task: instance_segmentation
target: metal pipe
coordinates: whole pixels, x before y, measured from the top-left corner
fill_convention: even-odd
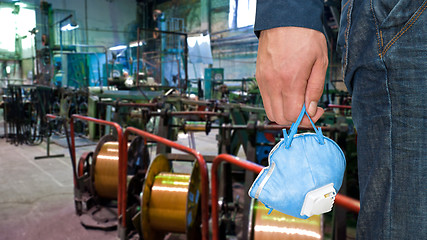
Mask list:
[[[137,88],[139,85],[139,69],[140,71],[139,67],[140,63],[139,64],[140,54],[140,28],[138,28],[137,31],[137,57],[136,61],[137,65],[136,68],[137,68],[136,70],[136,74],[135,79]]]
[[[86,35],[85,33],[86,37],[85,35],[86,40],[86,44],[89,44],[88,27],[88,9],[87,0],[85,0],[85,31]]]
[[[357,200],[346,196],[345,195],[337,194],[335,198],[335,203],[353,212],[358,213],[359,213],[360,209],[360,201]]]
[[[167,113],[170,114],[172,116],[181,116],[196,115],[213,116],[218,116],[224,113],[217,112],[199,111],[181,111],[179,112],[171,112]]]
[[[189,53],[188,44],[188,36],[189,35],[185,34],[184,41],[185,41],[184,50],[184,66],[185,78],[185,82],[184,86],[183,91],[186,92],[188,84],[188,51]],[[180,69],[179,63],[178,65],[178,69]]]
[[[184,104],[191,105],[208,105],[212,104],[212,103],[208,101],[196,100],[184,99],[179,100]]]
[[[329,104],[328,103],[327,108],[333,108],[346,109],[350,109],[353,107],[346,105],[339,105]]]
[[[212,226],[213,240],[218,240],[219,238],[218,232],[219,228],[218,219],[218,183],[218,178],[217,174],[219,165],[222,161],[225,161],[243,168],[247,170],[252,171],[258,174],[263,168],[263,166],[257,164],[246,160],[240,159],[237,157],[227,154],[219,154],[213,161],[211,169],[211,180],[212,214]],[[335,199],[335,203],[347,209],[358,213],[360,209],[360,201],[338,194]]]
[[[184,32],[168,31],[154,29],[140,28],[140,30],[145,31],[160,33],[169,34],[177,35],[188,36],[188,34]]]
[[[98,102],[98,104],[103,105],[107,105],[123,107],[145,107],[154,108],[160,105],[156,103],[130,103],[112,102]]]
[[[276,130],[289,129],[292,127],[289,125],[260,125],[256,127],[260,130]],[[337,128],[333,127],[321,126],[323,127],[320,127],[323,132],[330,132],[337,131]],[[314,128],[311,126],[306,127],[304,126],[300,126],[299,125],[298,130],[311,130]]]
[[[288,125],[258,125],[254,127],[256,130],[263,131],[274,130],[279,131],[285,129],[289,129],[292,127]],[[215,124],[210,126],[211,129],[225,129],[240,130],[244,130],[249,129],[251,128],[246,125],[233,125],[227,124],[219,125]],[[190,125],[185,125],[185,129],[189,131],[205,131],[206,129],[206,124],[192,124]],[[338,131],[338,129],[334,127],[330,127],[324,126],[323,127],[319,127],[321,128],[323,132],[329,132]],[[314,129],[311,127],[312,126],[308,127],[299,126],[297,130],[304,130],[302,131]],[[156,115],[160,115],[162,114],[158,114]],[[200,114],[198,115],[202,115],[204,114]]]
[[[46,117],[52,119],[53,120],[57,118],[58,117],[60,117],[52,114],[46,114]]]
[[[216,112],[200,111],[181,111],[177,112],[166,112],[167,117],[168,116],[192,116],[196,115],[211,116],[219,116],[223,114],[223,113]],[[164,112],[150,112],[150,115],[153,116],[160,116],[165,114]]]
[[[124,132],[124,140],[122,143],[124,152],[127,152],[127,140],[130,133],[133,133],[138,135],[152,140],[163,144],[176,149],[190,154],[194,156],[199,163],[201,182],[202,189],[201,192],[201,200],[202,222],[202,240],[209,240],[209,207],[208,203],[209,193],[208,173],[205,161],[203,157],[200,153],[195,150],[158,136],[136,128],[132,127],[128,127]],[[119,168],[125,171],[119,171],[119,176],[122,180],[119,183],[119,189],[126,189],[126,178],[127,156],[125,153],[123,161],[119,161]],[[125,219],[126,203],[126,194],[123,200],[119,206],[123,214],[122,219]]]
[[[196,124],[198,125],[189,124],[191,125],[184,125],[184,130],[187,132],[205,132],[206,130],[206,125]]]

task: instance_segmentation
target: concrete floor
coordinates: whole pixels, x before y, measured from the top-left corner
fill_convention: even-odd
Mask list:
[[[38,146],[12,145],[3,138],[0,142],[0,240],[34,239],[116,239],[116,233],[91,230],[87,230],[81,225],[78,217],[75,213],[73,195],[73,184],[71,164],[68,149],[51,143],[51,155],[64,153],[66,157],[58,158],[50,158],[35,160],[34,157],[47,155],[45,142]],[[77,150],[82,153],[83,148]]]
[[[66,154],[64,157],[35,160],[34,156],[46,156],[46,143],[36,146],[20,145],[14,146],[1,137],[0,142],[0,240],[37,239],[67,239],[71,240],[78,239],[117,239],[117,231],[87,230],[80,223],[80,219],[75,213],[73,195],[73,188],[72,169],[68,149],[55,144],[50,144],[50,154]],[[196,148],[203,154],[215,155],[217,151],[214,138],[215,134],[207,136],[202,132],[196,136]],[[77,148],[77,158],[85,151],[94,151],[95,145]],[[188,138],[181,135],[178,140],[184,145],[188,146]],[[4,136],[3,123],[0,118],[0,136]]]

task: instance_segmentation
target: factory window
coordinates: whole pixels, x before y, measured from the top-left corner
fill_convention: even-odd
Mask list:
[[[229,15],[229,28],[240,28],[254,25],[255,17],[256,4],[256,0],[230,0]]]
[[[11,6],[0,6],[0,22],[5,24],[0,24],[0,32],[4,34],[0,34],[0,52],[7,52],[12,53],[18,51],[20,54],[22,50],[25,52],[31,49],[32,36],[29,32],[35,27],[35,14],[34,10],[24,8],[20,8],[18,5],[14,6],[10,5]]]

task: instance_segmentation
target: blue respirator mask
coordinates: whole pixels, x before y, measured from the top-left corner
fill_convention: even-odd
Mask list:
[[[263,203],[266,207],[270,208],[270,212],[274,209],[291,216],[305,219],[313,215],[317,215],[328,212],[332,209],[335,197],[341,186],[344,174],[346,163],[344,154],[338,145],[332,140],[322,135],[320,127],[317,129],[308,114],[304,105],[302,110],[297,120],[290,128],[289,134],[283,129],[284,138],[272,149],[268,157],[269,166],[265,167],[256,178],[249,191],[250,197],[257,199]],[[310,133],[296,134],[299,125],[304,115],[307,115],[316,133]]]

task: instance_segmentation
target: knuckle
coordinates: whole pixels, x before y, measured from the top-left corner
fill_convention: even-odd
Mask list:
[[[292,78],[292,77],[294,74],[292,70],[290,69],[292,68],[285,68],[281,70],[280,70],[278,74],[278,77],[281,79],[288,79]]]
[[[327,56],[324,56],[322,59],[322,66],[325,68],[327,68],[329,64],[329,60]]]
[[[263,67],[259,67],[256,72],[255,75],[256,80],[259,81],[263,82],[266,81],[270,81],[274,79],[274,75],[269,71],[265,71],[261,68]]]
[[[268,119],[273,122],[275,122],[275,120],[271,112],[266,110],[266,114]]]
[[[309,95],[316,94],[314,95],[322,94],[324,89],[323,90],[323,85],[322,85],[318,84],[320,85],[308,86],[307,87],[307,95]],[[311,96],[306,96],[309,97]]]
[[[291,122],[295,122],[297,119],[301,111],[302,105],[304,104],[303,102],[300,104],[294,104],[285,112],[286,114],[286,119]]]
[[[295,114],[296,113],[289,113],[289,114],[286,118],[288,122],[295,122],[297,120],[299,113]]]

